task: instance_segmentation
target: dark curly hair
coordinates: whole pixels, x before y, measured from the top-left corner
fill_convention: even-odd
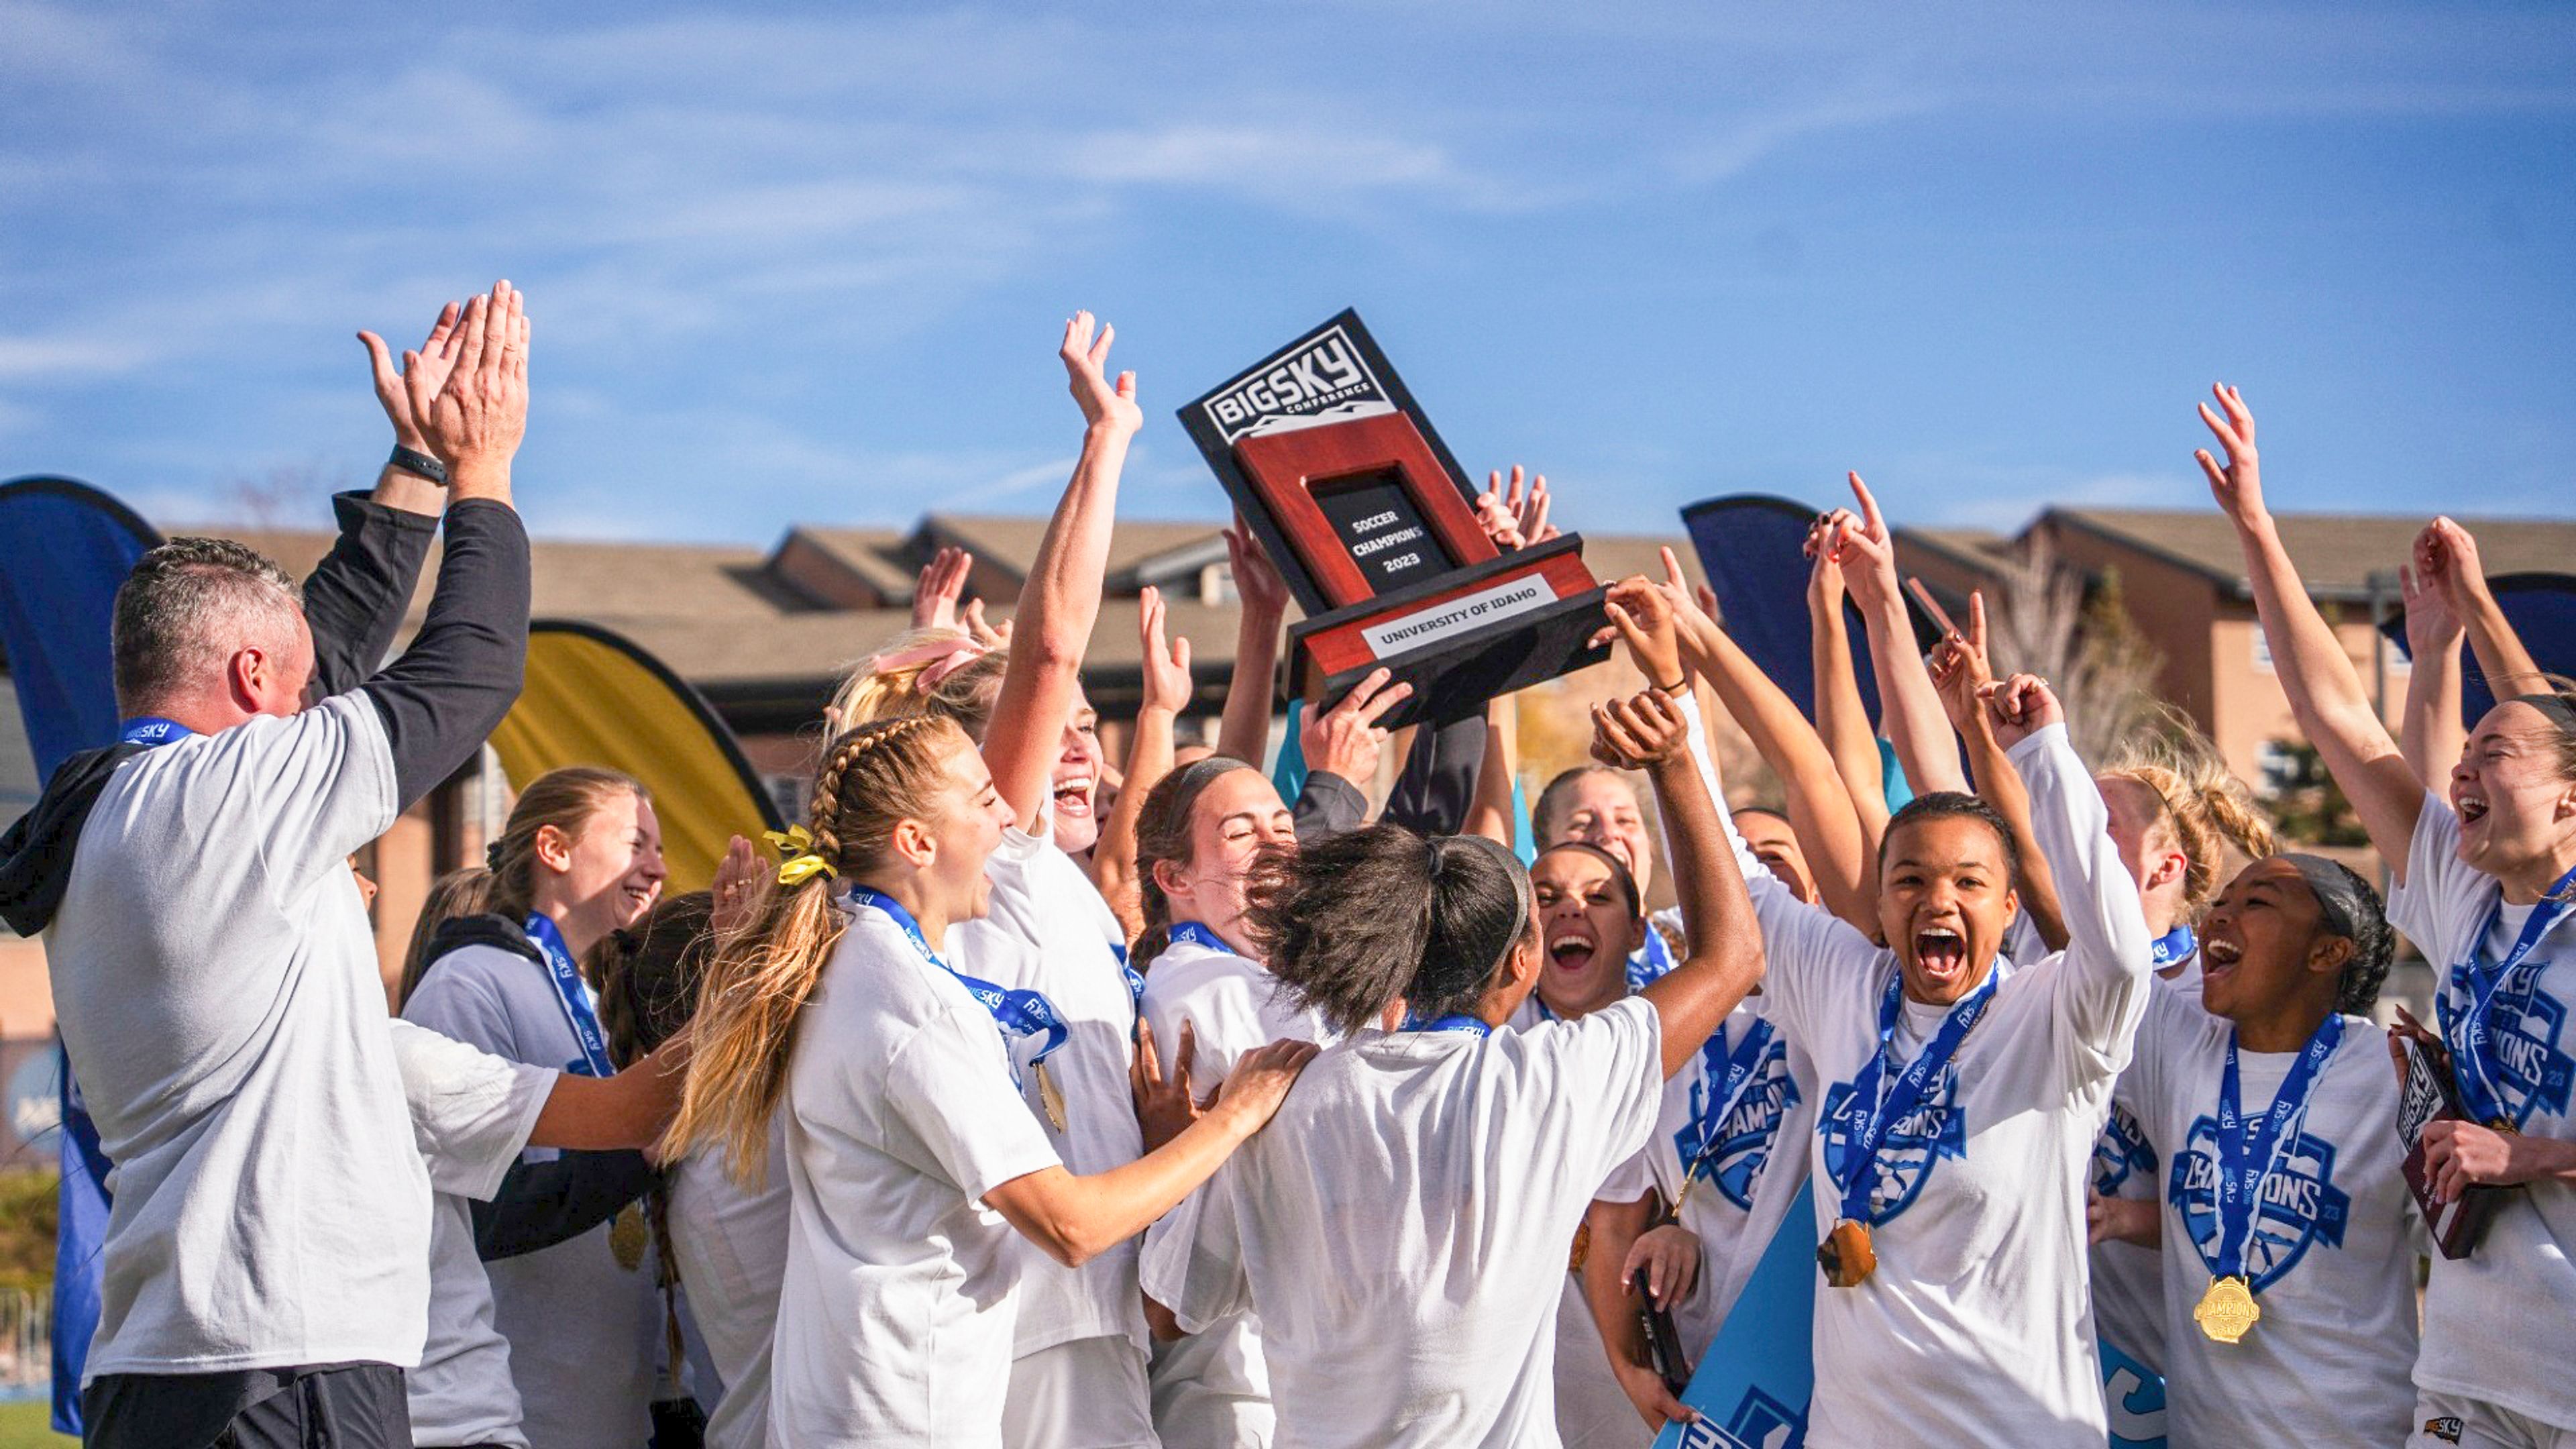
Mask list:
[[[2350,940],[2353,948],[2338,978],[2335,1011],[2351,1015],[2368,1015],[2374,1008],[2395,952],[2395,932],[2387,920],[2381,896],[2366,879],[2341,862],[2301,852],[2283,856],[2298,868],[2321,906],[2318,930]]]
[[[1882,837],[1876,867],[1883,878],[1890,850],[1899,833],[1911,826],[1932,820],[1962,818],[1975,820],[1991,830],[1999,842],[2005,863],[2007,888],[2018,890],[2022,877],[2022,863],[2018,844],[2009,823],[1995,807],[1975,795],[1954,791],[1936,791],[1914,797],[1891,818]]]
[[[1483,837],[1424,837],[1400,826],[1382,824],[1327,837],[1296,854],[1266,860],[1251,885],[1248,924],[1272,971],[1299,1003],[1320,1013],[1335,1030],[1348,1034],[1376,1024],[1390,1005],[1401,998],[1412,1015],[1426,1019],[1472,1011],[1491,984],[1496,968],[1526,934],[1532,914],[1527,873],[1509,852]]]

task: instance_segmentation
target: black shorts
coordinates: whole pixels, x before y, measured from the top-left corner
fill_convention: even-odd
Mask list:
[[[383,1363],[355,1363],[201,1374],[108,1374],[95,1379],[83,1392],[84,1449],[412,1449],[402,1370]]]

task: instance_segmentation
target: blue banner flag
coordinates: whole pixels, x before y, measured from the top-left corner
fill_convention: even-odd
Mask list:
[[[1811,565],[1802,550],[1807,533],[1820,510],[1777,496],[1744,494],[1711,499],[1683,507],[1680,515],[1717,602],[1726,632],[1811,721],[1816,715],[1807,588]],[[1879,708],[1864,625],[1846,600],[1845,618],[1860,695],[1873,720]]]
[[[39,779],[48,778],[71,754],[116,743],[119,723],[112,678],[110,628],[115,593],[144,551],[160,542],[159,534],[116,499],[87,485],[64,478],[27,477],[0,484],[0,642]],[[52,1311],[53,1427],[64,1434],[80,1434],[79,1382],[100,1312],[100,1253],[108,1217],[105,1161],[65,1060],[62,1064],[59,1215]]]
[[[1681,1398],[1702,1417],[1690,1425],[1667,1425],[1656,1442],[1656,1449],[1797,1449],[1804,1442],[1809,1401],[1813,1390],[1812,1331],[1818,1237],[1811,1185],[1800,1190]]]
[[[2576,575],[2532,572],[2502,575],[2489,579],[2489,588],[2510,625],[2539,668],[2561,676],[2576,676]],[[2463,644],[2462,703],[2466,726],[2472,728],[2495,703],[2493,692]],[[2402,608],[2381,626],[2402,655],[2407,652]]]

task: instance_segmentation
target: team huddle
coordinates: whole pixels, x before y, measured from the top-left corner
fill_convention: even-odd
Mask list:
[[[123,738],[65,764],[0,844],[0,917],[44,938],[66,1054],[114,1175],[83,1413],[92,1445],[784,1446],[1644,1446],[1670,1421],[1775,1237],[1815,1243],[1809,1445],[2105,1445],[2110,1429],[2099,1340],[2164,1378],[2174,1445],[2575,1445],[2576,1147],[2564,1005],[2576,999],[2576,692],[2536,669],[2488,593],[2470,535],[2436,519],[2408,560],[2409,696],[2394,740],[2272,526],[2244,399],[2217,388],[2199,461],[2241,542],[2269,651],[2298,721],[2393,873],[2388,898],[2341,863],[2277,847],[2251,798],[2185,730],[2088,762],[2048,681],[1992,667],[1981,606],[1921,655],[1887,527],[1866,487],[1810,532],[1813,720],[1740,649],[1675,563],[1609,588],[1606,631],[1649,687],[1592,706],[1591,764],[1556,777],[1520,820],[1505,702],[1415,731],[1376,819],[1368,801],[1405,687],[1381,675],[1290,714],[1305,773],[1287,800],[1264,761],[1287,588],[1245,529],[1227,535],[1242,628],[1217,745],[1176,749],[1190,654],[1146,591],[1142,707],[1114,770],[1081,687],[1138,403],[1088,313],[1067,322],[1059,354],[1084,424],[1080,456],[1008,621],[958,606],[969,561],[946,552],[924,569],[912,629],[855,665],[824,712],[806,817],[763,849],[738,837],[709,891],[669,895],[649,794],[614,770],[562,768],[526,784],[483,865],[437,883],[388,1014],[352,853],[479,752],[521,687],[531,586],[511,476],[528,404],[524,302],[503,282],[396,360],[367,337],[396,448],[371,495],[337,498],[338,540],[302,586],[240,544],[184,538],[149,552],[117,597],[113,646]],[[1546,483],[1513,473],[1476,510],[1505,552],[1552,538]],[[1709,726],[1721,711],[1752,741],[1784,798],[1730,813]],[[2437,970],[2437,1021],[2372,1019],[2401,930]],[[2420,1128],[2420,1201],[2399,1119],[2408,1068],[2432,1071],[2460,1108]],[[385,661],[435,541],[436,590],[409,647]],[[2462,731],[2463,643],[2502,703]],[[1882,725],[1864,713],[1845,601],[1864,622]],[[2470,1202],[2484,1225],[2455,1257],[2447,1210]]]

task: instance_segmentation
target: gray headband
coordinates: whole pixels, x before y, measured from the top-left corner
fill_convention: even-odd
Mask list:
[[[2349,870],[2320,856],[2304,853],[2284,853],[2280,858],[2295,866],[2319,904],[2321,924],[2332,934],[2360,943],[2364,940],[2360,923],[2378,913],[2365,894],[2367,887]]]
[[[2536,693],[2516,696],[2508,702],[2522,703],[2539,711],[2546,717],[2564,734],[2576,736],[2576,703],[2571,703],[2567,697],[2556,693]]]

